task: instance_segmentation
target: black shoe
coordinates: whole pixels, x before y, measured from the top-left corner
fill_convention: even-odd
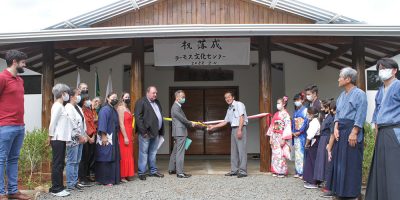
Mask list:
[[[238,175],[237,172],[228,172],[230,173],[226,173],[225,176],[237,176]]]
[[[139,175],[139,179],[144,181],[145,179],[146,181],[146,175]]]
[[[93,186],[93,184],[85,181],[82,181],[77,184],[77,185],[81,187],[89,187]]]
[[[74,190],[81,192],[83,192],[84,191],[83,187],[82,187],[77,184],[74,186]]]
[[[164,175],[158,172],[157,172],[153,174],[150,174],[150,177],[154,177],[163,178],[164,176]]]
[[[248,177],[247,176],[247,174],[239,173],[237,177],[238,178]]]
[[[168,171],[169,175],[177,174],[176,173],[176,171]]]
[[[183,173],[181,174],[177,174],[177,177],[180,178],[187,178],[191,177],[191,174],[187,174]]]

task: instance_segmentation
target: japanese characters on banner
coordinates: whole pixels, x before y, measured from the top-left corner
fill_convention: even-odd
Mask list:
[[[183,38],[179,39],[154,39],[154,52],[155,66],[196,66],[219,65],[249,65],[250,61],[250,38]]]

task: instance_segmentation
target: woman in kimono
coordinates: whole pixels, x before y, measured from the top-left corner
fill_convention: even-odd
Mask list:
[[[314,175],[315,163],[318,146],[318,141],[316,138],[320,133],[320,129],[319,112],[321,112],[314,107],[310,107],[307,109],[307,113],[309,121],[310,121],[307,130],[307,138],[305,146],[305,159],[303,180],[305,181],[304,187],[308,189],[314,189],[318,188],[316,180],[314,180],[313,175]]]
[[[277,107],[278,111],[274,115],[272,119],[271,123],[266,135],[270,137],[270,141],[272,152],[271,169],[273,176],[277,176],[283,179],[287,175],[288,169],[287,162],[286,164],[286,159],[290,159],[290,149],[287,141],[292,138],[291,123],[289,114],[286,109],[287,102],[289,98],[285,96],[277,100]]]
[[[98,135],[96,143],[96,162],[95,171],[96,181],[104,185],[110,186],[120,183],[120,153],[118,137],[119,127],[119,123],[117,111],[116,112],[115,107],[118,103],[118,98],[116,93],[110,93],[107,97],[106,104],[101,109],[99,113],[98,126]]]
[[[321,109],[324,115],[322,118],[325,119],[322,121],[321,128],[321,132],[318,143],[318,148],[316,157],[314,175],[314,179],[321,183],[325,181],[325,175],[326,177],[325,170],[327,165],[328,159],[328,153],[326,149],[327,146],[329,142],[330,137],[333,132],[334,125],[333,124],[334,119],[332,114],[330,112],[330,104],[332,103],[333,99],[328,99],[330,100],[323,100],[321,105]]]
[[[383,58],[377,62],[377,69],[379,72],[379,76],[384,84],[379,89],[375,99],[375,109],[373,117],[373,123],[375,123],[376,139],[375,148],[369,175],[365,200],[392,200],[400,198],[400,172],[399,168],[400,164],[400,98],[400,82],[396,77],[396,73],[398,73],[398,64],[393,59],[387,58]]]
[[[295,173],[294,178],[301,178],[301,180],[303,175],[304,153],[304,149],[306,137],[306,135],[305,131],[308,123],[307,112],[307,108],[303,105],[304,101],[304,95],[303,93],[299,93],[294,96],[295,111],[293,116],[292,125],[292,132],[294,152],[295,158],[294,157],[295,165]]]

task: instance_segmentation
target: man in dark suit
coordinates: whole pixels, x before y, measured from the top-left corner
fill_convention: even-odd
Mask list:
[[[188,178],[192,175],[184,173],[183,166],[184,166],[185,146],[186,139],[188,134],[186,129],[189,127],[193,127],[196,125],[187,119],[181,107],[185,102],[185,93],[181,90],[175,91],[175,101],[171,108],[172,126],[172,136],[175,138],[173,151],[172,151],[169,164],[169,174],[173,174],[177,173],[177,178]]]
[[[139,135],[139,147],[138,170],[139,180],[146,180],[147,164],[149,164],[150,171],[149,176],[162,178],[164,175],[158,172],[156,164],[156,157],[159,140],[160,137],[163,137],[164,133],[164,126],[163,122],[162,111],[160,103],[157,99],[157,89],[153,86],[148,87],[146,92],[146,96],[138,100],[136,103],[134,112],[135,116],[135,130]]]

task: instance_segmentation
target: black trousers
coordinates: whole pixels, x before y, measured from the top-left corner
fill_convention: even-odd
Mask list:
[[[61,141],[56,140],[49,142],[51,143],[52,151],[52,173],[51,177],[52,181],[52,186],[49,190],[50,192],[55,193],[61,192],[61,191],[65,189],[65,188],[63,184],[63,173],[65,165],[66,147],[66,141]]]
[[[79,165],[79,174],[78,174],[80,182],[81,181],[87,182],[89,181],[87,177],[91,176],[90,175],[90,172],[94,173],[95,159],[94,161],[95,148],[96,144],[85,143],[83,146],[82,152],[82,156],[81,161]]]

